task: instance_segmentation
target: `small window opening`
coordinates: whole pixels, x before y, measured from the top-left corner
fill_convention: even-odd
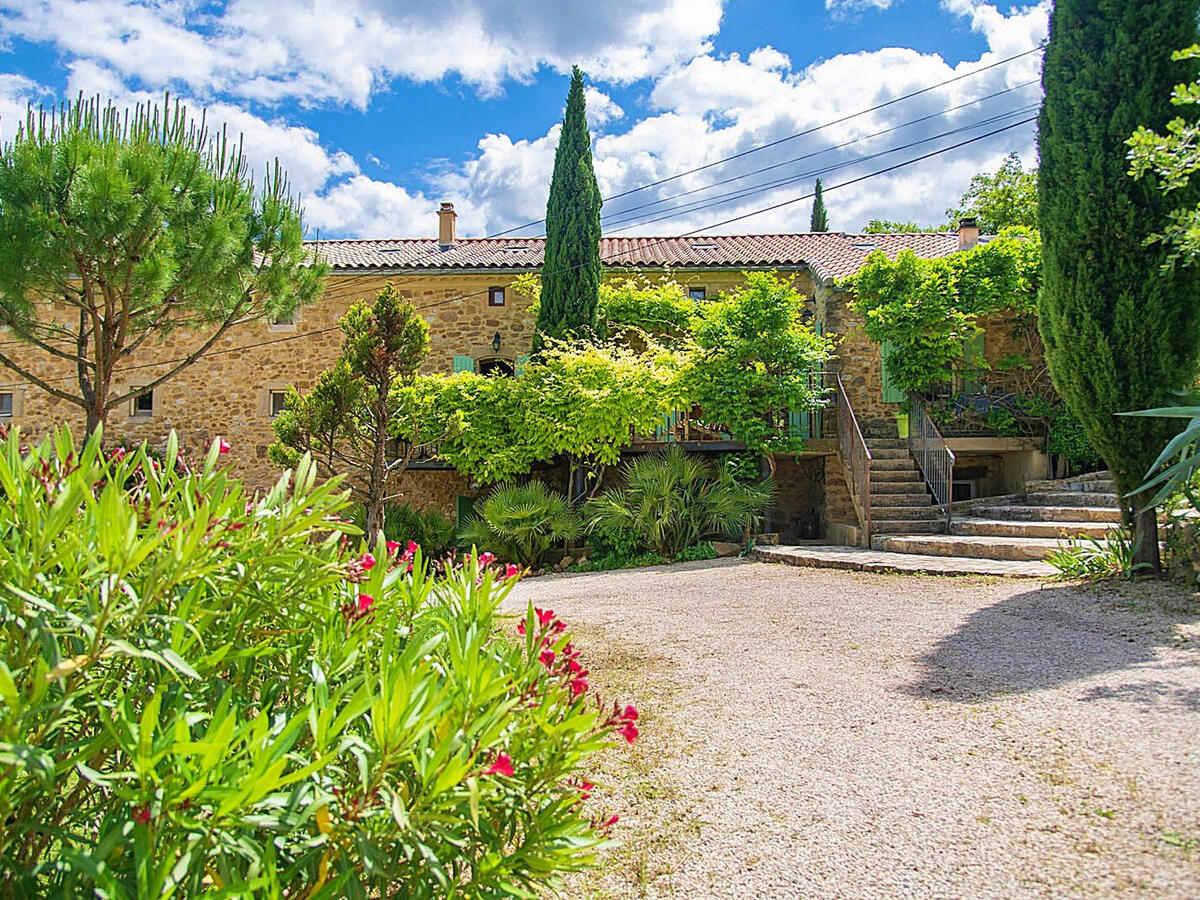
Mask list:
[[[505,287],[495,286],[488,289],[488,306],[499,307],[505,305]]]
[[[12,418],[14,414],[14,401],[15,397],[12,391],[0,392],[0,418]]]
[[[706,300],[706,288],[702,286],[697,287],[690,287],[688,291],[689,298],[695,301],[702,301]]]
[[[154,392],[152,390],[137,395],[133,398],[132,405],[132,414],[137,417],[148,417],[153,415],[154,411]]]
[[[269,398],[270,401],[269,406],[270,411],[269,414],[271,418],[277,418],[284,409],[286,401],[286,391],[278,390],[271,390]]]

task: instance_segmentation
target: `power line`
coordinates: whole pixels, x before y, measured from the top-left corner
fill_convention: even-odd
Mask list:
[[[823,175],[921,145],[986,126],[1020,115],[1035,111],[1039,105],[1027,105],[935,135],[869,154],[830,164],[820,168],[724,193],[654,213],[648,219],[643,215],[635,215],[624,221],[609,222],[609,226],[618,225],[617,232],[662,221],[682,215],[726,204],[776,188]]]
[[[754,147],[661,179],[651,182],[602,198],[602,202],[607,202],[676,180],[770,148],[880,110],[904,101],[1010,63],[1043,50],[1045,45],[1039,45],[1025,51],[942,81],[867,108]],[[491,237],[499,237],[545,222],[544,217],[497,233]]]
[[[602,221],[661,204],[686,196],[701,192],[755,175],[776,169],[895,132],[914,125],[923,123],[1006,94],[1039,84],[1040,80],[1034,79],[1016,86],[1009,88],[933,113],[848,141],[755,169],[666,197],[616,211],[602,216]]]

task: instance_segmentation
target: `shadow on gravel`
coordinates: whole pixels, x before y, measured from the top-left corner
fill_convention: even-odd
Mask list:
[[[932,650],[919,659],[924,672],[920,680],[906,688],[907,692],[926,699],[965,702],[1053,687],[1091,676],[1137,668],[1127,684],[1094,687],[1079,697],[1085,701],[1116,700],[1139,704],[1147,709],[1174,706],[1200,711],[1200,672],[1186,684],[1177,683],[1170,673],[1156,671],[1153,662],[1157,648],[1176,644],[1175,625],[1200,622],[1200,602],[1195,595],[1167,583],[1144,581],[1118,584],[1050,586],[1017,594],[971,614],[962,625],[939,640]],[[1200,667],[1199,652],[1193,665]]]

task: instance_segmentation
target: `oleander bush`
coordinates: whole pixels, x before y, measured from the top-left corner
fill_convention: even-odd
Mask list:
[[[95,436],[79,452],[65,429],[35,447],[23,447],[19,432],[0,436],[0,897],[529,897],[591,860],[613,820],[592,810],[584,769],[591,755],[617,737],[636,738],[636,710],[600,704],[562,622],[550,611],[529,609],[516,628],[496,611],[518,576],[484,554],[434,568],[417,548],[352,546],[354,528],[340,520],[346,502],[336,480],[319,484],[306,457],[263,496],[251,495],[220,467],[221,441],[198,466],[158,463],[141,450],[104,454]],[[173,435],[163,459],[179,457]]]

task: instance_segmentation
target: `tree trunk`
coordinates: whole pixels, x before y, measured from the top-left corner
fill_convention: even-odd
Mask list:
[[[1157,512],[1155,507],[1134,514],[1134,537],[1133,562],[1135,566],[1140,566],[1138,574],[1158,574],[1161,570],[1159,548]]]
[[[373,546],[379,533],[384,528],[385,520],[384,500],[386,493],[386,461],[385,456],[387,433],[386,402],[380,402],[377,407],[371,466],[368,478],[368,491],[365,528],[368,544]]]

